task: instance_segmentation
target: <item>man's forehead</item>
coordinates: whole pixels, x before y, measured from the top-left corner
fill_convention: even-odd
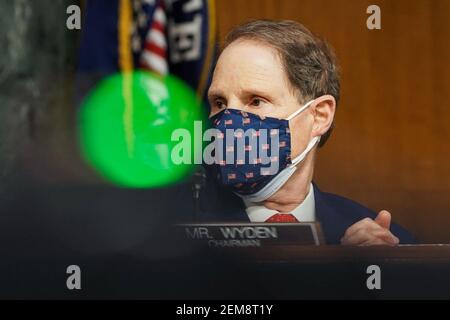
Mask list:
[[[239,66],[241,70],[242,68],[254,70],[255,69],[261,69],[261,71],[273,71],[274,68],[279,68],[281,65],[280,57],[276,49],[267,44],[263,44],[259,42],[250,40],[243,40],[231,44],[226,48],[224,50],[220,56],[217,66],[218,68],[223,67],[229,68],[227,67]]]
[[[272,78],[264,78],[266,79],[258,78],[249,77],[240,79],[243,81],[233,82],[229,82],[224,79],[214,81],[208,91],[208,98],[221,97],[225,97],[232,93],[242,97],[255,95],[263,97],[272,98],[281,93],[289,87],[283,79],[275,80]]]
[[[241,43],[227,47],[220,57],[215,70],[212,85],[209,91],[209,95],[222,95],[225,88],[230,87],[235,87],[244,93],[248,91],[256,92],[267,92],[272,90],[278,86],[286,84],[284,71],[276,53],[272,48],[253,42],[247,43],[241,42]]]

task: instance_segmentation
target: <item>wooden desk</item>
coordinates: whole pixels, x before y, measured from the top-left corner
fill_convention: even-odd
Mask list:
[[[345,246],[281,246],[262,248],[241,248],[225,249],[226,252],[236,254],[242,259],[247,261],[260,262],[321,263],[359,262],[372,261],[390,263],[433,263],[450,264],[450,244],[435,244],[433,245],[402,245],[394,247],[382,246],[363,247]]]
[[[203,274],[211,276],[208,281],[214,281],[220,290],[210,293],[209,297],[226,298],[240,297],[256,299],[264,298],[277,299],[450,299],[450,245],[416,245],[415,246],[379,247],[310,246],[278,246],[262,248],[236,248],[207,250],[214,256],[212,266],[220,265],[216,272]],[[381,290],[368,290],[367,285],[368,274],[366,269],[371,265],[378,265],[381,271]]]

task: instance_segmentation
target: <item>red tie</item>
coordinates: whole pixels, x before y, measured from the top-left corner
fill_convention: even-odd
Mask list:
[[[294,215],[290,214],[275,214],[272,216],[264,222],[273,223],[294,223],[299,222],[295,217]]]

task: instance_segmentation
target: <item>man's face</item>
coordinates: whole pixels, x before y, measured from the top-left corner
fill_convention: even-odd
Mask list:
[[[215,69],[211,86],[208,93],[209,100],[211,107],[211,116],[226,108],[238,109],[260,115],[285,119],[301,107],[298,100],[298,94],[290,85],[279,56],[276,50],[266,44],[252,40],[237,40],[227,47],[220,56]],[[292,150],[292,157],[297,156],[306,146],[311,137],[313,118],[309,108],[290,121]]]

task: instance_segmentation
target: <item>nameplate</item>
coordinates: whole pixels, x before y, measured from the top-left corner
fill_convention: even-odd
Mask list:
[[[314,222],[312,223],[215,223],[193,224],[185,224],[177,225],[182,237],[190,241],[192,241],[212,247],[258,247],[275,246],[298,245],[317,245],[324,244],[320,223]]]

